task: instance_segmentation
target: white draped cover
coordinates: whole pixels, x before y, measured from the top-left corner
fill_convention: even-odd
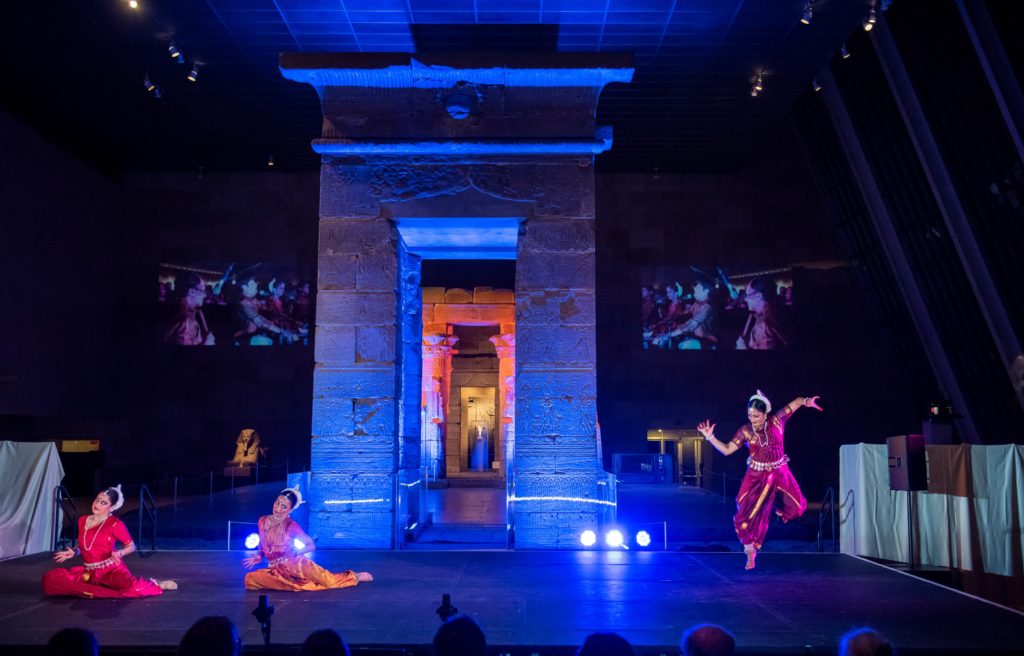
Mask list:
[[[1022,528],[1024,524],[1024,445],[986,445],[926,446],[929,476],[928,491],[912,492],[915,547],[913,560],[916,565],[947,567],[1020,580],[1024,575],[1024,551],[1022,547]],[[843,553],[908,563],[908,492],[890,490],[886,444],[843,445],[840,450],[840,548]]]
[[[64,475],[56,447],[52,442],[32,443],[0,441],[0,559],[45,551],[51,549],[53,501],[54,488],[59,485]]]

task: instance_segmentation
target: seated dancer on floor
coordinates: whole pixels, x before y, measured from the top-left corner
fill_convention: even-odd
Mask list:
[[[92,514],[80,517],[78,521],[78,546],[54,553],[54,560],[60,564],[79,554],[83,557],[84,566],[51,569],[42,577],[43,594],[54,596],[74,596],[90,598],[131,598],[160,595],[164,591],[178,588],[174,581],[161,581],[134,577],[123,562],[123,557],[137,550],[127,529],[122,520],[111,514],[123,505],[123,494],[120,485],[98,493],[92,505]],[[116,543],[121,543],[123,547],[115,549]]]
[[[347,587],[374,580],[369,573],[349,570],[339,573],[332,573],[303,556],[316,550],[313,541],[289,516],[291,511],[303,502],[297,487],[282,490],[273,506],[272,514],[260,517],[258,521],[259,552],[243,560],[243,565],[248,569],[255,567],[266,557],[269,567],[246,573],[245,585],[248,590],[268,589],[298,591],[312,591]]]
[[[698,425],[698,430],[711,445],[722,454],[728,456],[745,444],[749,448],[748,466],[736,498],[737,512],[734,518],[734,526],[747,558],[746,569],[754,569],[757,550],[761,548],[773,511],[785,522],[798,518],[805,512],[807,503],[788,466],[789,459],[784,450],[783,436],[785,423],[798,408],[808,407],[823,411],[816,401],[821,397],[799,397],[772,415],[770,401],[759,391],[749,399],[747,415],[750,423],[740,427],[730,442],[722,442],[714,436],[715,425],[706,420]]]

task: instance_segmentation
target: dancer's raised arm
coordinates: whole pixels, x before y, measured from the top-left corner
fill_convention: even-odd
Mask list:
[[[709,420],[706,420],[698,425],[697,429],[703,436],[705,440],[721,453],[727,456],[737,451],[739,447],[736,443],[731,441],[727,442],[723,442],[714,435],[715,424],[711,424]]]
[[[798,397],[789,403],[787,407],[790,413],[792,413],[802,407],[806,407],[815,409],[819,411],[823,411],[823,408],[820,407],[817,402],[820,396],[811,396],[809,397]]]

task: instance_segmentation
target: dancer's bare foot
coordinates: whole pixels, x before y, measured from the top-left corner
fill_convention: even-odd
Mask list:
[[[157,581],[157,585],[163,590],[175,590],[179,588],[176,582],[172,580],[160,580],[162,581]]]
[[[744,553],[746,554],[747,560],[745,567],[746,570],[751,570],[755,568],[756,549],[753,544],[744,545]]]
[[[370,582],[374,580],[372,575],[367,572],[358,572],[356,575],[357,581],[362,582]]]

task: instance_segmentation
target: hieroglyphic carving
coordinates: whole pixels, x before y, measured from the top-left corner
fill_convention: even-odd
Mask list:
[[[595,293],[591,290],[544,290],[519,293],[517,300],[516,313],[521,326],[593,326],[596,322]]]

